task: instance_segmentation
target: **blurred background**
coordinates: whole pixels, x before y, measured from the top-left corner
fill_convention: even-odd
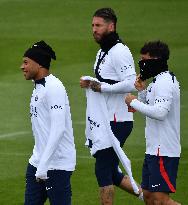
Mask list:
[[[94,174],[94,160],[90,155],[88,149],[84,146],[85,138],[85,92],[79,88],[79,80],[82,75],[93,75],[93,67],[96,53],[99,47],[93,40],[91,23],[93,14],[96,9],[103,7],[112,7],[115,11],[118,17],[117,31],[124,42],[130,49],[133,55],[138,73],[138,68],[139,52],[141,47],[146,41],[159,39],[166,42],[169,46],[171,53],[169,63],[169,68],[176,74],[181,86],[181,134],[182,152],[177,182],[177,193],[171,197],[180,202],[184,205],[188,204],[188,186],[186,182],[188,179],[187,168],[188,170],[188,131],[187,127],[188,119],[188,84],[187,75],[188,33],[188,1],[184,0],[156,0],[152,1],[148,0],[76,0],[0,0],[0,117],[0,205],[22,205],[24,200],[25,180],[25,170],[34,145],[31,129],[29,113],[29,108],[30,98],[33,88],[33,82],[25,80],[20,69],[23,53],[35,42],[43,40],[50,44],[56,52],[57,60],[51,64],[51,72],[61,80],[66,87],[70,102],[77,153],[77,166],[72,178],[73,205],[94,205],[99,204],[98,193],[98,186]],[[144,117],[138,113],[134,113],[135,118],[134,129],[124,148],[126,153],[132,162],[133,177],[139,182],[141,181],[141,172],[145,149],[144,126],[145,126]],[[115,205],[139,205],[143,204],[139,200],[120,190],[116,189]]]

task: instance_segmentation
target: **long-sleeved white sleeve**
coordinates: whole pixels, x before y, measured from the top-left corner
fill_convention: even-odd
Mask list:
[[[171,104],[170,100],[166,100],[166,101],[162,103],[163,105],[161,106],[161,103],[155,103],[153,106],[145,104],[136,99],[134,99],[130,104],[130,106],[134,108],[135,109],[148,117],[152,118],[153,119],[160,120],[164,120],[166,115],[168,114],[168,110],[170,109],[170,104]]]
[[[66,97],[66,92],[61,87],[57,87],[49,90],[47,95],[46,98],[47,103],[50,114],[50,131],[48,139],[47,144],[40,160],[38,168],[37,167],[36,177],[47,178],[47,174],[48,166],[50,162],[51,158],[57,147],[62,137],[65,130],[65,125]]]
[[[147,92],[144,94],[144,91],[143,94],[144,95],[146,96],[146,104],[143,103],[136,99],[132,101],[130,105],[132,107],[148,117],[158,120],[164,120],[166,116],[170,110],[173,98],[172,92],[173,94],[171,83],[172,85],[172,79],[168,80],[163,79],[150,84],[147,89]],[[147,95],[151,94],[150,93],[154,94],[154,101],[152,102],[147,102]]]
[[[131,92],[136,91],[134,84],[136,79],[136,75],[134,74],[130,76],[127,76],[123,81],[116,83],[112,85],[106,83],[102,83],[101,86],[101,92],[103,93],[107,92],[105,93],[111,93],[122,94]]]

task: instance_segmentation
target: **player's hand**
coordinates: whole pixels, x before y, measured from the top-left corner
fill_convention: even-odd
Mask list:
[[[95,92],[101,92],[101,84],[98,82],[94,81],[90,81],[89,87]]]
[[[35,175],[36,177],[36,181],[39,182],[44,181],[48,179],[47,175],[47,171],[39,171],[37,170]]]
[[[47,180],[45,179],[36,178],[36,180],[38,183],[43,182],[45,182]]]
[[[83,80],[81,77],[80,79],[80,87],[83,88],[89,88],[90,82],[90,80]]]
[[[145,89],[146,87],[146,81],[141,80],[140,75],[141,74],[137,75],[136,79],[135,84],[134,84],[136,89],[139,91],[141,91]]]
[[[131,94],[128,94],[125,98],[125,103],[129,106],[131,105],[129,104],[133,101],[131,100],[137,99],[137,97]]]

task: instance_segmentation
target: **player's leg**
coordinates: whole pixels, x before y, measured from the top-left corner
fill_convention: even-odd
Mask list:
[[[46,181],[46,188],[48,197],[51,205],[71,205],[71,199],[72,195],[70,178],[71,178],[72,173],[71,171],[57,170],[49,170],[48,173],[48,177],[49,177]]]
[[[114,178],[118,178],[116,179],[115,180],[115,185],[122,189],[123,190],[138,197],[142,200],[143,200],[143,195],[142,190],[139,184],[138,185],[140,194],[135,194],[131,184],[130,180],[128,176],[124,176],[118,168],[118,166],[119,160],[117,157],[116,163],[118,160],[118,162],[115,166],[114,171]],[[131,121],[128,121],[124,122],[110,122],[111,128],[116,138],[119,140],[121,146],[122,148],[126,140],[130,134],[133,128],[133,122]],[[120,180],[122,181],[119,181]]]
[[[114,135],[118,140],[120,142],[120,146],[123,147],[124,144],[127,138],[128,138],[132,131],[133,127],[133,122],[131,121],[119,122],[111,121],[110,123],[111,129]]]
[[[152,203],[151,192],[149,191],[150,183],[149,185],[150,181],[150,175],[151,175],[149,163],[151,161],[148,155],[145,155],[145,157],[142,169],[142,181],[141,186],[142,188],[144,201],[146,205],[152,205]]]
[[[45,188],[45,182],[41,181],[42,182],[37,182],[35,177],[36,169],[35,167],[29,164],[28,165],[26,173],[26,184],[25,197],[25,201],[24,205],[44,205],[45,202],[47,198],[47,194]]]
[[[160,192],[151,192],[150,195],[151,193],[151,197],[149,197],[153,200],[152,201],[151,205],[181,205],[181,204],[171,199],[168,193]]]
[[[115,167],[118,167],[119,160],[112,147],[107,149],[101,150],[97,152],[94,156],[96,158],[95,169],[95,174],[98,182],[100,193],[101,204],[104,205],[111,205],[113,204],[114,196],[113,175],[112,177]],[[125,135],[121,135],[121,136],[117,133],[121,132],[125,133],[124,126],[122,126],[122,123],[111,122],[111,127],[113,132],[115,136],[118,135],[120,139],[117,140],[119,140],[121,145],[123,145],[126,139]],[[132,129],[131,125],[130,127],[129,134],[126,135],[129,135]],[[122,177],[120,180],[121,181]]]
[[[143,199],[143,194],[141,186],[137,183],[137,185],[139,189],[139,194],[136,194],[133,189],[131,183],[129,176],[127,176],[125,175],[122,180],[120,184],[119,183],[119,188],[120,188],[125,191],[140,198],[142,201]]]
[[[113,205],[114,195],[114,187],[113,185],[110,185],[106,186],[100,187],[100,199],[101,205]]]
[[[114,152],[113,148],[106,148],[108,149],[101,150],[97,152],[94,156],[96,158],[95,169],[95,173],[99,187],[101,205],[111,205],[113,204],[114,196],[114,188],[112,179],[113,161],[113,152]]]
[[[152,201],[151,192],[150,192],[147,190],[142,189],[144,198],[144,201],[146,205],[152,205],[153,202]]]
[[[176,190],[176,180],[178,168],[179,160],[179,158],[175,157],[165,157],[150,155],[146,155],[145,157],[145,161],[143,167],[143,172],[142,187],[144,191],[144,200],[150,205],[178,205],[179,203],[174,201],[170,198],[169,193],[174,193]]]

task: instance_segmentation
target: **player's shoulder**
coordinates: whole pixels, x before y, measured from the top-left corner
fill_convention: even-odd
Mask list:
[[[46,85],[47,89],[60,89],[65,90],[65,88],[63,84],[58,78],[51,74],[45,78],[46,82]]]
[[[156,86],[162,86],[164,89],[168,87],[173,87],[179,84],[177,80],[175,75],[172,73],[168,71],[164,72],[163,72],[157,75],[156,80],[157,84],[156,82]]]
[[[125,55],[131,55],[131,52],[129,48],[125,44],[121,43],[118,43],[110,49],[109,53],[112,53],[110,54],[118,56]]]
[[[156,76],[156,79],[159,83],[159,81],[162,82],[173,82],[173,78],[175,77],[173,74],[168,71],[164,71],[166,72],[163,72],[159,74]]]

